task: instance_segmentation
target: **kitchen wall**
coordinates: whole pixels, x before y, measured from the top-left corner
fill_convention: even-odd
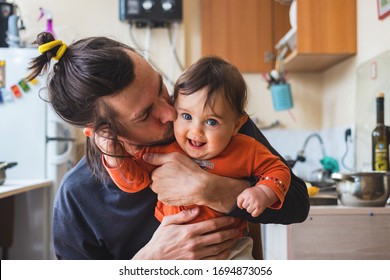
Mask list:
[[[339,124],[343,124],[353,122],[359,109],[355,107],[356,101],[356,91],[357,77],[356,73],[358,66],[373,57],[385,51],[390,49],[390,37],[386,35],[390,29],[390,16],[380,21],[378,18],[376,1],[357,0],[357,5],[358,43],[358,48],[357,55],[330,69],[324,73],[323,84],[323,92],[324,96],[322,110],[323,108],[322,123],[322,127],[331,127]]]
[[[63,1],[37,0],[16,0],[15,3],[19,5],[27,30],[22,34],[27,40],[32,41],[38,32],[45,30],[45,20],[37,21],[39,14],[39,7],[45,8],[52,14],[54,23],[54,30],[58,38],[69,43],[76,39],[87,36],[103,35],[112,37],[134,46],[129,33],[129,25],[119,21],[119,1],[105,0],[94,1],[90,0],[80,1],[73,0]],[[259,120],[261,125],[265,126],[278,119],[284,128],[300,128],[317,129],[321,127],[321,119],[322,77],[315,74],[297,74],[291,75],[291,80],[295,107],[289,112],[274,112],[272,105],[271,96],[266,84],[262,79],[260,74],[244,74],[245,78],[249,85],[250,97],[248,108],[248,113]],[[184,23],[178,26],[176,40],[179,54],[186,66],[200,58],[200,0],[184,0]],[[168,37],[166,29],[152,29],[149,57],[174,81],[180,73],[180,69],[172,59]],[[143,29],[135,29],[134,34],[138,43],[142,48],[145,46],[147,31]]]
[[[291,83],[295,108],[289,111],[275,112],[272,107],[271,95],[260,74],[243,74],[249,86],[250,98],[247,113],[259,120],[259,126],[266,126],[277,120],[282,124],[279,128],[294,131],[315,131],[349,126],[355,122],[355,115],[360,109],[355,107],[356,93],[356,68],[363,62],[390,48],[390,39],[387,35],[390,29],[390,17],[378,21],[376,1],[357,0],[358,37],[358,51],[357,55],[344,61],[322,73],[289,74],[288,78]],[[45,29],[45,21],[37,21],[39,14],[38,7],[42,7],[50,11],[54,20],[54,30],[59,38],[69,43],[76,39],[87,36],[102,35],[109,36],[134,46],[130,36],[128,24],[118,21],[119,1],[106,0],[62,1],[38,0],[16,0],[27,27],[26,33],[22,34],[25,38],[32,40],[37,33]],[[176,27],[176,47],[183,62],[187,65],[198,59],[200,55],[200,1],[194,0],[184,0],[184,22]],[[180,73],[180,69],[173,59],[166,29],[152,29],[149,52],[150,59],[169,76],[171,80],[175,80]],[[141,48],[147,46],[147,31],[143,29],[136,29],[133,34]]]
[[[49,12],[53,16],[54,31],[57,38],[62,40],[69,44],[73,41],[88,36],[106,36],[126,43],[136,48],[138,44],[140,51],[148,50],[147,54],[150,60],[156,64],[171,80],[175,80],[181,71],[173,59],[168,35],[167,29],[153,29],[150,33],[150,49],[145,45],[149,37],[146,29],[133,29],[133,33],[136,41],[136,43],[131,39],[129,23],[119,21],[119,0],[85,0],[81,1],[73,0],[62,1],[40,0],[18,0],[14,1],[19,7],[27,30],[21,33],[21,37],[31,43],[39,32],[45,31],[46,27],[45,19],[37,20],[40,14],[39,7],[42,7]],[[184,46],[183,25],[178,25],[173,28],[173,37],[175,37],[176,47],[178,53],[180,57],[184,58]]]
[[[375,95],[374,89],[363,93],[356,88],[358,83],[357,78],[357,70],[360,65],[386,51],[390,50],[390,38],[388,35],[390,28],[390,16],[379,21],[377,11],[377,1],[357,0],[357,22],[358,26],[357,43],[358,48],[356,56],[345,61],[326,71],[323,75],[323,92],[322,115],[322,128],[329,128],[357,121],[359,115],[365,107],[361,109],[357,100],[362,98],[370,100],[369,95]],[[355,152],[357,160],[357,164],[356,168],[360,170],[368,167],[363,165],[371,162],[370,140],[370,136],[366,135],[357,135],[357,139],[365,139],[365,145],[359,145]],[[386,119],[390,121],[390,107],[386,111]],[[372,130],[376,124],[373,121]],[[375,114],[375,109],[372,113]]]
[[[317,74],[295,74],[289,73],[288,77],[291,84],[294,103],[294,108],[289,111],[275,112],[273,109],[272,101],[270,92],[267,88],[267,83],[265,83],[260,74],[243,74],[248,85],[249,91],[249,102],[247,111],[252,117],[256,117],[260,121],[259,126],[266,126],[277,120],[281,123],[281,128],[300,129],[321,129],[321,114],[322,108],[321,103],[322,97],[322,76]],[[200,1],[192,0],[184,0],[186,4],[186,9],[191,12],[186,13],[187,17],[185,24],[186,61],[191,64],[200,57],[201,42],[200,33]]]

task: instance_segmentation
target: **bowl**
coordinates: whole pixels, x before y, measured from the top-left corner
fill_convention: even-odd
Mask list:
[[[346,174],[338,173],[333,173],[331,177],[337,182],[336,189],[339,200],[343,206],[360,207],[381,207],[385,206],[390,194],[390,172],[380,172],[373,171],[371,172],[362,172]]]
[[[14,166],[18,164],[15,162],[0,162],[0,185],[1,185],[5,182],[6,176],[6,169],[9,168],[10,168]]]
[[[1,169],[0,170],[0,185],[2,185],[5,181],[6,177],[5,172],[5,170]]]

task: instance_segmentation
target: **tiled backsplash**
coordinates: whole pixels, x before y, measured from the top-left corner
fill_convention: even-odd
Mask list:
[[[289,158],[296,159],[298,152],[302,149],[306,139],[312,134],[315,133],[319,134],[322,139],[326,156],[331,157],[337,160],[340,170],[347,172],[354,168],[355,162],[355,156],[354,141],[355,133],[354,125],[349,125],[330,129],[314,131],[310,130],[273,129],[265,130],[262,131],[271,144],[285,159]],[[297,162],[293,169],[295,174],[304,179],[311,180],[315,180],[313,172],[322,168],[320,161],[323,157],[322,148],[320,142],[316,137],[312,137],[307,143],[305,150],[306,162]],[[345,140],[345,133],[347,129],[351,129],[352,133],[347,142]],[[346,154],[347,148],[348,144],[348,151]],[[342,160],[344,156],[344,162]]]

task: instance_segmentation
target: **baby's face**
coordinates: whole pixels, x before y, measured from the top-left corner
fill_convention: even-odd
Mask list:
[[[220,154],[226,148],[230,141],[231,137],[237,133],[241,125],[240,119],[235,111],[225,99],[219,93],[216,97],[212,108],[208,105],[204,106],[207,94],[207,89],[202,89],[189,95],[178,94],[175,103],[175,108],[177,112],[177,118],[174,122],[174,131],[176,140],[183,150],[192,158],[202,160],[210,159]]]

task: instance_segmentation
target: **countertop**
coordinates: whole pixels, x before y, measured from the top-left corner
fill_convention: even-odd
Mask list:
[[[47,179],[6,179],[6,180],[3,185],[0,185],[0,199],[3,198],[19,194],[25,192],[45,187],[51,187],[53,182]]]
[[[334,214],[335,215],[339,214],[348,215],[370,215],[368,216],[377,215],[389,215],[390,213],[390,206],[388,205],[387,205],[383,207],[351,207],[340,205],[320,205],[311,205],[309,215],[330,215]]]

